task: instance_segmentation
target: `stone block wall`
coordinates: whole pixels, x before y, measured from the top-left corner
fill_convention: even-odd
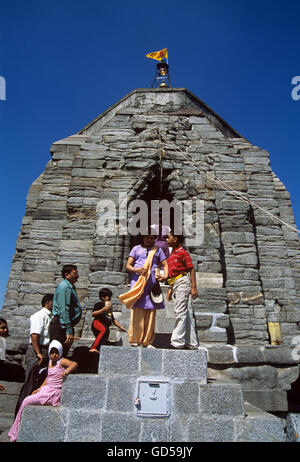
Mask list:
[[[98,376],[78,375],[70,375],[64,384],[60,408],[41,406],[30,406],[24,410],[18,441],[23,442],[45,441],[60,442],[185,442],[285,441],[284,425],[282,420],[255,408],[244,401],[240,385],[236,384],[207,383],[207,362],[205,350],[189,351],[150,350],[104,346],[101,350],[99,365],[99,372]],[[167,380],[169,386],[166,398],[169,402],[169,414],[165,416],[151,415],[147,417],[139,415],[134,403],[137,393],[137,381],[142,378],[149,381]]]
[[[120,234],[123,200],[143,199],[149,202],[160,194],[169,200],[204,201],[204,239],[202,244],[188,247],[196,269],[200,297],[192,305],[199,341],[206,346],[212,345],[217,357],[223,345],[222,354],[227,358],[228,346],[246,346],[267,347],[270,343],[268,322],[276,311],[281,325],[283,345],[293,349],[293,341],[300,333],[299,274],[300,246],[298,233],[284,224],[296,226],[288,192],[272,170],[268,152],[252,144],[240,135],[202,101],[185,89],[138,89],[127,95],[76,134],[53,143],[50,149],[51,157],[43,172],[31,186],[27,197],[26,208],[13,259],[2,314],[8,321],[12,335],[8,340],[8,349],[17,351],[19,343],[28,343],[29,316],[40,308],[42,295],[53,292],[61,279],[61,269],[64,263],[75,263],[79,268],[78,295],[82,302],[88,297],[87,308],[75,334],[87,336],[90,331],[91,310],[98,297],[99,288],[105,286],[112,288],[116,310],[122,317],[122,308],[116,296],[127,287],[128,279],[125,269],[126,260],[134,240],[128,233]],[[116,227],[105,235],[99,232],[103,218],[98,204],[105,200],[116,205]],[[289,358],[285,363],[280,362],[282,368],[289,368]],[[251,347],[247,362],[251,363]]]

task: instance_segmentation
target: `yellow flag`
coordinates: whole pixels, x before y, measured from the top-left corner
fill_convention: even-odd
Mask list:
[[[162,60],[160,59],[168,58],[167,48],[165,48],[161,50],[156,52],[153,52],[146,54],[146,57],[160,61]]]

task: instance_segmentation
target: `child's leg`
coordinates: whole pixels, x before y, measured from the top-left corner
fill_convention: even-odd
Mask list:
[[[186,333],[186,345],[189,345],[197,348],[199,344],[198,345],[198,341],[194,327],[192,323],[189,311],[187,311]]]
[[[174,314],[175,312],[175,326],[172,333],[171,340],[171,345],[177,348],[181,348],[185,346],[186,342],[186,337],[188,317],[188,304],[190,295],[191,285],[190,281],[187,277],[183,277],[176,281],[173,287],[173,298],[175,301]]]
[[[39,399],[38,392],[37,394],[31,395],[25,398],[23,401],[12,426],[9,431],[8,435],[10,439],[11,443],[17,440],[22,415],[24,407],[29,406],[27,405],[41,404]]]
[[[93,321],[93,326],[96,332],[98,332],[98,334],[90,350],[96,350],[97,348],[100,344],[101,340],[102,340],[107,328],[98,320],[97,319]]]

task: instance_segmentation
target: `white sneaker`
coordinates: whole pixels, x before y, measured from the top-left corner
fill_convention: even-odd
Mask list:
[[[146,346],[146,348],[151,349],[155,349],[157,348],[152,345],[150,344]]]
[[[140,345],[137,343],[131,343],[129,344],[133,347],[137,347]]]

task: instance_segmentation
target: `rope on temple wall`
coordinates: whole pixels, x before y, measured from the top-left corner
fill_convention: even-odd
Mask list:
[[[232,195],[237,199],[246,203],[247,203],[253,207],[260,210],[287,227],[300,234],[300,232],[297,228],[287,223],[277,216],[260,206],[255,203],[245,196],[245,194],[241,192],[235,190],[222,180],[211,177],[208,177],[209,181],[215,182],[218,186]],[[157,129],[161,140],[163,139],[166,143],[174,148],[189,164],[193,165],[200,174],[204,171],[207,175],[212,172],[202,167],[200,167],[200,163],[196,161],[188,154],[181,149],[177,147],[174,143],[170,142],[161,131]]]

